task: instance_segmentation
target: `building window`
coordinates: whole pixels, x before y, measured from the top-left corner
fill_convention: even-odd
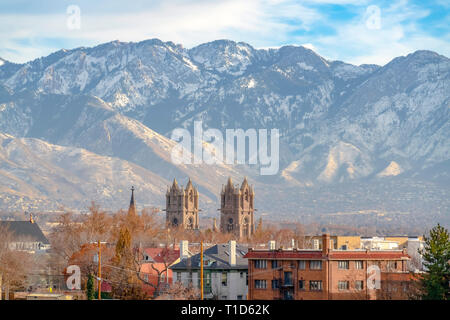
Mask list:
[[[355,283],[355,289],[358,290],[363,290],[364,288],[364,281],[362,280],[357,280]]]
[[[222,286],[227,286],[227,272],[222,272],[222,275],[221,280]]]
[[[302,260],[298,261],[298,269],[303,270],[307,269],[306,268],[306,261]]]
[[[299,280],[299,290],[305,290],[305,280]]]
[[[349,269],[349,261],[338,261],[338,269]]]
[[[318,239],[314,239],[313,242],[313,246],[314,250],[319,250],[319,241]]]
[[[242,295],[238,295],[237,298],[237,300],[243,300],[243,296]]]
[[[194,273],[190,272],[188,274],[188,284],[191,285],[192,285],[193,279],[193,274]]]
[[[355,269],[363,269],[363,261],[355,261]]]
[[[227,229],[230,233],[233,229],[233,220],[231,217],[228,221]]]
[[[222,300],[227,300],[227,296],[222,296]]]
[[[267,287],[267,281],[265,280],[255,280],[255,289],[266,289]]]
[[[338,281],[338,290],[348,290],[349,288],[349,281]]]
[[[279,289],[280,287],[280,281],[277,279],[273,280],[272,281],[272,289]]]
[[[181,272],[177,272],[176,275],[176,281],[181,282]]]
[[[267,267],[267,261],[265,260],[255,260],[255,261],[254,265],[256,269],[266,269]]]
[[[280,262],[277,260],[273,260],[272,259],[271,264],[272,269],[276,269],[280,267]]]
[[[322,268],[322,261],[320,260],[311,260],[310,263],[310,269],[315,270],[321,270]]]
[[[244,275],[244,272],[240,272],[240,278],[242,279]]]
[[[388,261],[387,265],[388,269],[388,271],[392,270],[396,270],[397,268],[397,262],[395,261]]]
[[[322,291],[322,281],[319,281],[314,280],[310,281],[310,291]]]
[[[284,285],[293,285],[293,281],[292,272],[284,272]]]

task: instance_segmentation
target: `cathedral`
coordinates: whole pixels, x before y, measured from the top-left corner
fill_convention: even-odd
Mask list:
[[[198,215],[199,207],[198,203],[199,195],[197,188],[194,187],[190,179],[189,180],[185,189],[181,186],[180,188],[175,178],[172,185],[172,186],[166,190],[166,225],[173,227],[181,227],[185,229],[195,230],[198,229],[199,223]]]
[[[231,178],[229,178],[227,184],[222,186],[222,190],[220,196],[221,201],[220,212],[220,232],[225,233],[230,233],[239,238],[249,238],[255,233],[254,206],[254,201],[255,195],[253,187],[248,184],[247,178],[244,179],[241,185],[238,184],[234,185]],[[199,230],[199,219],[198,215],[199,209],[199,193],[197,188],[193,186],[190,178],[185,188],[179,186],[177,180],[174,178],[172,186],[167,188],[166,197],[166,223],[167,227],[179,227],[188,230]],[[128,213],[130,215],[136,215],[136,207],[134,195],[135,188],[132,186],[130,203]],[[219,231],[216,225],[216,220],[214,217],[213,231]]]
[[[221,198],[221,204],[220,231],[223,233],[232,233],[238,238],[251,237],[254,233],[255,229],[254,214],[254,192],[253,187],[248,184],[247,178],[244,179],[240,187],[237,185],[233,185],[231,178],[229,178],[227,184],[222,187]]]

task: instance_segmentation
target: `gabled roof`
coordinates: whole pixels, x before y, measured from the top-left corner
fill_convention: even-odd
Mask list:
[[[247,252],[248,248],[247,246],[236,244],[236,265],[232,266],[229,263],[229,259],[230,249],[229,244],[217,244],[205,250],[203,254],[204,262],[204,270],[225,270],[229,269],[238,270],[248,269],[248,261],[244,257]],[[199,270],[200,268],[200,253],[189,258],[185,259],[169,268],[176,270],[188,270],[186,269]]]
[[[0,228],[5,227],[13,234],[13,241],[20,241],[24,239],[29,239],[33,241],[39,242],[43,244],[50,244],[48,240],[42,232],[38,225],[29,221],[0,221]]]
[[[155,263],[166,263],[170,265],[171,264],[180,257],[180,250],[178,249],[156,248],[146,248],[144,249],[143,250],[144,254],[148,255]]]

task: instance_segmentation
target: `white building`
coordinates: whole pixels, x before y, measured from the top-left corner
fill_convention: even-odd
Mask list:
[[[246,299],[248,288],[247,278],[248,270],[248,261],[242,257],[247,253],[247,246],[237,245],[235,241],[231,241],[227,244],[217,244],[205,250],[203,254],[204,266],[204,299],[232,300],[242,300]],[[187,247],[187,241],[182,241],[180,247],[181,261],[170,267],[174,275],[174,281],[179,281],[186,287],[192,286],[196,288],[200,288],[200,253],[190,257],[184,256],[182,252],[188,252]]]

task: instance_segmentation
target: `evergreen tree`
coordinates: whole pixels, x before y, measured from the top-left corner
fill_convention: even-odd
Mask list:
[[[94,300],[95,296],[94,285],[94,278],[92,274],[89,274],[89,276],[87,282],[86,291],[87,299],[90,300]]]
[[[426,271],[421,278],[419,283],[421,291],[421,298],[425,300],[446,300],[450,298],[450,290],[449,286],[450,276],[450,236],[448,231],[439,224],[431,230],[428,236],[424,236],[425,246],[420,252],[422,254]]]

